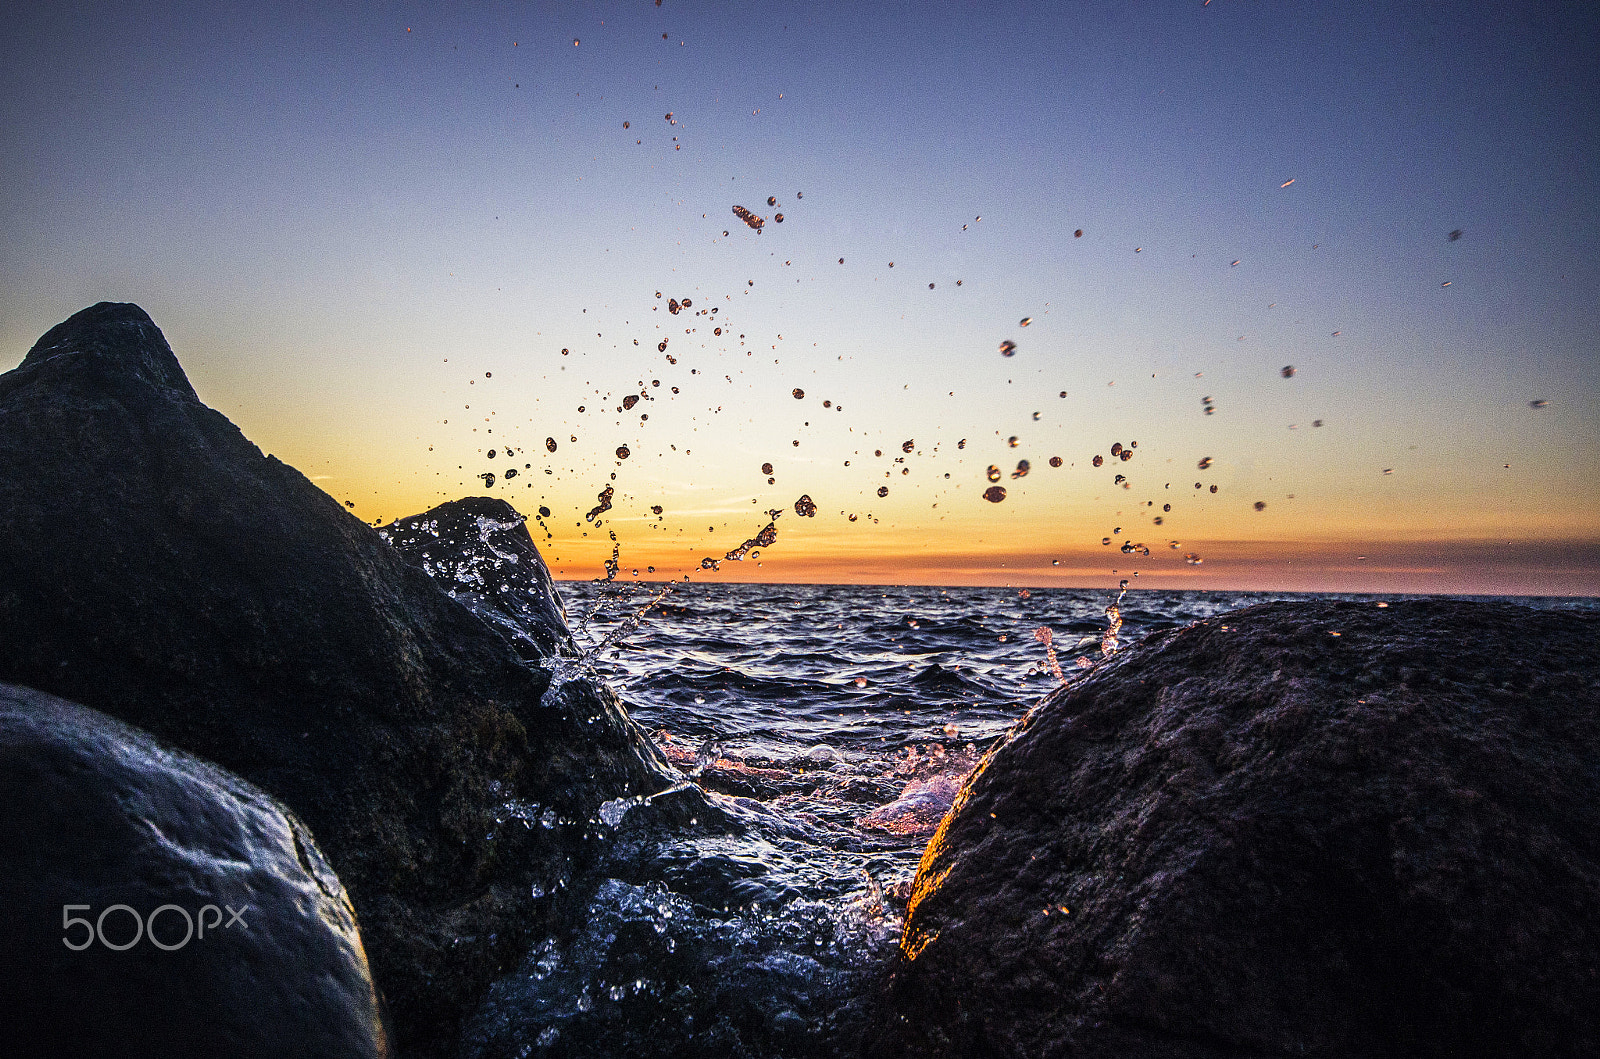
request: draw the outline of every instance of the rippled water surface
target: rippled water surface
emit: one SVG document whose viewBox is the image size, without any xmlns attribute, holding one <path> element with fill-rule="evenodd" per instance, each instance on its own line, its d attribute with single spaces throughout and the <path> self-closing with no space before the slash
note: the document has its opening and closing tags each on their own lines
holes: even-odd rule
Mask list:
<svg viewBox="0 0 1600 1059">
<path fill-rule="evenodd" d="M 592 672 L 608 682 L 685 778 L 682 788 L 642 805 L 616 804 L 602 814 L 607 846 L 600 883 L 574 933 L 541 942 L 517 971 L 499 982 L 466 1034 L 469 1055 L 665 1056 L 694 1053 L 759 1057 L 853 1055 L 866 997 L 898 940 L 904 905 L 922 848 L 985 749 L 1058 682 L 1036 630 L 1047 626 L 1064 674 L 1099 657 L 1114 591 L 679 584 L 630 631 L 629 621 L 658 589 L 572 582 L 561 586 L 571 624 Z M 1121 643 L 1253 603 L 1299 597 L 1288 594 L 1130 591 L 1121 602 Z M 1595 607 L 1595 601 L 1522 600 L 1533 605 Z"/>
</svg>

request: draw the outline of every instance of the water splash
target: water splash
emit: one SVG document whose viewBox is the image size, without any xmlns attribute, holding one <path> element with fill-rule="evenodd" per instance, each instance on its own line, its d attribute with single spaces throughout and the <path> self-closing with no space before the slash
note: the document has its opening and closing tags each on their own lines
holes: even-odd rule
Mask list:
<svg viewBox="0 0 1600 1059">
<path fill-rule="evenodd" d="M 1060 666 L 1053 643 L 1053 630 L 1048 626 L 1039 626 L 1034 633 L 1034 639 L 1045 646 L 1048 667 L 1059 682 L 1066 683 L 1066 679 Z"/>
<path fill-rule="evenodd" d="M 1106 608 L 1105 613 L 1108 619 L 1108 626 L 1101 639 L 1101 656 L 1108 659 L 1116 653 L 1119 647 L 1118 638 L 1123 622 L 1120 606 L 1128 588 L 1129 582 L 1126 578 L 1120 581 L 1120 590 L 1116 599 Z"/>
</svg>

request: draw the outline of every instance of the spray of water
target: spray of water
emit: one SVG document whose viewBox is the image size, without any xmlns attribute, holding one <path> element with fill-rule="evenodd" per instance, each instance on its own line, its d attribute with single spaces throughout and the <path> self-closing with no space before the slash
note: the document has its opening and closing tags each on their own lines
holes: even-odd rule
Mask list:
<svg viewBox="0 0 1600 1059">
<path fill-rule="evenodd" d="M 1049 626 L 1039 626 L 1034 632 L 1034 639 L 1045 646 L 1048 667 L 1059 682 L 1066 683 L 1066 679 L 1060 666 L 1053 644 L 1053 632 Z"/>
<path fill-rule="evenodd" d="M 1108 626 L 1101 639 L 1101 655 L 1108 659 L 1118 651 L 1118 635 L 1123 623 L 1120 605 L 1130 583 L 1126 578 L 1120 582 L 1120 590 L 1116 599 L 1105 610 L 1108 620 Z"/>
</svg>

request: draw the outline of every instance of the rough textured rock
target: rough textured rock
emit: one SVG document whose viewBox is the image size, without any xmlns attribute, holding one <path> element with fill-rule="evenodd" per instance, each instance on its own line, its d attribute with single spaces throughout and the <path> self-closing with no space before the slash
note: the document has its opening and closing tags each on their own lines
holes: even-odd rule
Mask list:
<svg viewBox="0 0 1600 1059">
<path fill-rule="evenodd" d="M 219 768 L 159 745 L 150 736 L 92 710 L 32 690 L 0 684 L 0 894 L 7 929 L 0 931 L 0 1016 L 8 1054 L 68 1057 L 203 1057 L 388 1056 L 386 1033 L 351 905 L 304 825 L 266 794 Z"/>
<path fill-rule="evenodd" d="M 569 686 L 547 697 L 549 673 L 523 664 L 502 638 L 297 471 L 258 450 L 225 417 L 200 403 L 158 328 L 138 306 L 101 302 L 47 332 L 18 368 L 0 379 L 0 677 L 101 709 L 239 774 L 278 797 L 312 827 L 359 911 L 375 979 L 388 1000 L 398 1045 L 407 1055 L 431 1054 L 453 1039 L 457 1021 L 497 969 L 514 962 L 549 910 L 532 906 L 531 887 L 568 875 L 585 855 L 584 824 L 606 800 L 660 789 L 669 783 L 667 766 L 609 695 L 589 686 Z M 555 827 L 497 826 L 509 805 L 550 810 Z"/>
<path fill-rule="evenodd" d="M 1600 1044 L 1600 615 L 1453 601 L 1267 603 L 1154 637 L 1039 705 L 969 782 L 921 861 L 893 990 L 874 1055 L 1208 1057 L 1263 1055 L 1350 1057 L 1597 1055 Z"/>
<path fill-rule="evenodd" d="M 405 559 L 422 568 L 453 598 L 461 602 L 507 639 L 522 658 L 537 661 L 558 653 L 576 655 L 565 612 L 551 576 L 526 527 L 526 519 L 504 500 L 486 497 L 471 497 L 439 505 L 423 514 L 397 520 L 378 531 Z"/>
</svg>

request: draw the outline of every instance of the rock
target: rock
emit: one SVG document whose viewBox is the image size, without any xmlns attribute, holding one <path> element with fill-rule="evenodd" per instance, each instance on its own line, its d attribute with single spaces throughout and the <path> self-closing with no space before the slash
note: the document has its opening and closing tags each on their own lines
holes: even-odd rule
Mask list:
<svg viewBox="0 0 1600 1059">
<path fill-rule="evenodd" d="M 1600 616 L 1498 604 L 1437 601 L 1268 603 L 1155 636 L 1038 705 L 969 781 L 921 860 L 896 973 L 872 1053 L 894 1056 L 1222 1057 L 1227 1056 L 1574 1056 L 1600 1053 Z"/>
<path fill-rule="evenodd" d="M 462 603 L 503 635 L 524 660 L 537 661 L 555 654 L 578 655 L 567 625 L 566 614 L 551 576 L 525 525 L 526 519 L 504 500 L 486 497 L 471 497 L 439 505 L 422 514 L 400 519 L 380 529 L 380 533 L 404 558 L 423 569 L 453 598 Z"/>
<path fill-rule="evenodd" d="M 146 734 L 87 708 L 27 689 L 0 684 L 0 833 L 7 837 L 0 863 L 0 901 L 8 925 L 0 934 L 0 1020 L 10 1054 L 67 1057 L 215 1057 L 279 1059 L 290 1056 L 382 1057 L 391 1054 L 354 914 L 343 889 L 303 823 L 265 793 L 213 765 L 161 746 Z"/>
<path fill-rule="evenodd" d="M 459 1020 L 499 968 L 513 964 L 554 912 L 530 898 L 531 887 L 574 875 L 587 859 L 586 823 L 604 802 L 668 787 L 671 771 L 610 695 L 593 688 L 547 693 L 551 674 L 523 663 L 502 637 L 293 468 L 262 454 L 225 417 L 200 403 L 159 330 L 136 305 L 100 303 L 50 330 L 0 385 L 0 677 L 100 709 L 238 774 L 282 800 L 313 829 L 355 904 L 378 985 L 388 1000 L 399 1050 L 424 1057 L 451 1047 Z M 549 828 L 527 824 L 531 806 L 558 822 Z"/>
</svg>

